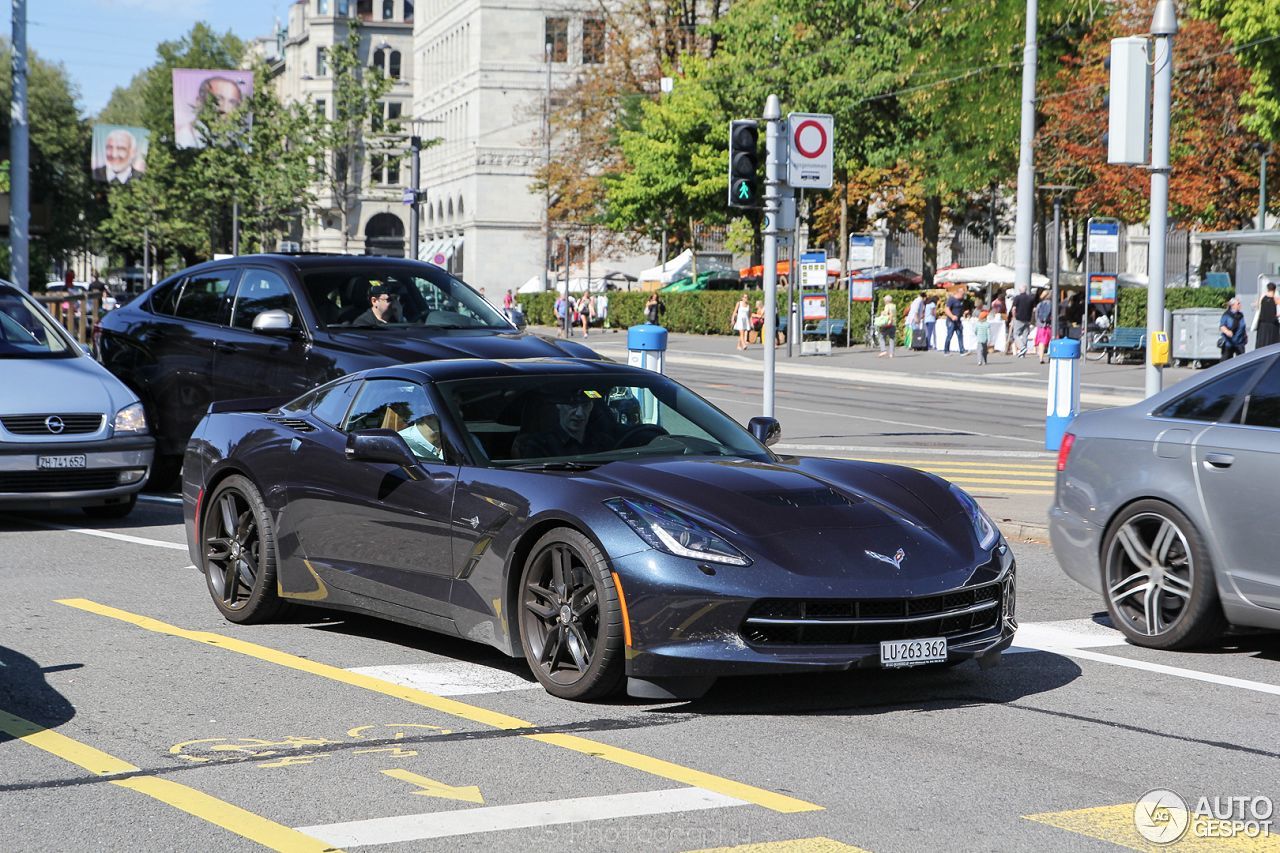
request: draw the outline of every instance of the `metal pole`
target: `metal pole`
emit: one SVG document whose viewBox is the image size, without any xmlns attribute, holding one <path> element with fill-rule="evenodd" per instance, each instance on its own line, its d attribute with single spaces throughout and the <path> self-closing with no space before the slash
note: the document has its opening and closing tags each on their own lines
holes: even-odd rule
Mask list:
<svg viewBox="0 0 1280 853">
<path fill-rule="evenodd" d="M 800 227 L 800 216 L 804 193 L 801 189 L 795 192 L 795 215 L 791 245 L 788 251 L 789 266 L 788 311 L 788 325 L 787 354 L 788 358 L 792 357 L 792 340 L 794 336 L 800 335 L 801 331 L 796 308 L 798 296 L 798 259 L 800 255 L 799 239 Z"/>
<path fill-rule="evenodd" d="M 1035 179 L 1033 149 L 1035 130 L 1035 99 L 1037 52 L 1037 0 L 1027 0 L 1023 71 L 1019 166 L 1017 180 L 1017 199 L 1015 241 L 1015 283 L 1018 288 L 1030 290 L 1034 215 L 1034 187 Z"/>
<path fill-rule="evenodd" d="M 1260 172 L 1259 209 L 1257 230 L 1265 230 L 1266 226 L 1265 222 L 1267 202 L 1267 163 L 1270 147 L 1263 149 L 1261 153 Z"/>
<path fill-rule="evenodd" d="M 565 310 L 564 327 L 565 337 L 568 338 L 572 336 L 572 317 L 569 305 L 570 299 L 570 285 L 569 276 L 570 270 L 571 248 L 570 238 L 567 234 L 564 241 L 564 263 L 565 279 L 564 288 Z"/>
<path fill-rule="evenodd" d="M 991 184 L 990 217 L 990 263 L 997 263 L 997 230 L 998 226 L 997 197 L 998 184 L 994 180 Z"/>
<path fill-rule="evenodd" d="M 544 265 L 543 280 L 544 290 L 548 290 L 552 248 L 552 239 L 550 223 L 550 180 L 551 146 L 550 108 L 552 85 L 552 44 L 548 41 L 545 46 L 546 80 L 546 89 L 543 112 L 544 134 L 544 166 L 545 170 L 544 205 Z"/>
<path fill-rule="evenodd" d="M 419 260 L 420 244 L 420 181 L 421 137 L 415 134 L 410 138 L 411 162 L 411 171 L 410 182 L 413 195 L 410 211 L 410 257 L 414 260 Z"/>
<path fill-rule="evenodd" d="M 232 242 L 231 244 L 232 256 L 239 256 L 239 208 L 238 199 L 234 199 L 233 203 Z"/>
<path fill-rule="evenodd" d="M 150 268 L 149 231 L 149 227 L 144 226 L 144 242 L 143 246 L 144 262 L 144 277 L 143 290 L 150 286 L 150 281 L 151 277 Z"/>
<path fill-rule="evenodd" d="M 29 226 L 30 212 L 28 99 L 27 94 L 27 73 L 26 0 L 12 0 L 12 86 L 10 148 L 10 192 L 11 212 L 10 221 L 11 279 L 20 289 L 29 290 Z"/>
<path fill-rule="evenodd" d="M 1149 283 L 1147 319 L 1148 336 L 1164 328 L 1166 275 L 1166 246 L 1170 163 L 1169 159 L 1173 37 L 1178 29 L 1174 0 L 1158 0 L 1153 16 L 1151 31 L 1153 39 L 1154 80 L 1152 122 L 1149 262 Z M 1152 346 L 1147 346 L 1145 393 L 1149 397 L 1159 392 L 1162 386 L 1162 366 L 1154 363 Z"/>
<path fill-rule="evenodd" d="M 781 118 L 780 101 L 776 95 L 770 94 L 767 99 L 763 116 L 766 123 L 766 177 L 764 213 L 769 223 L 764 235 L 763 257 L 765 302 L 763 404 L 763 416 L 774 417 L 774 392 L 777 316 L 777 231 L 781 181 L 779 162 L 779 151 L 781 144 Z M 788 344 L 797 331 L 789 325 Z"/>
<path fill-rule="evenodd" d="M 1077 368 L 1083 379 L 1083 368 L 1087 360 L 1089 337 L 1090 300 L 1091 270 L 1091 257 L 1089 243 L 1092 225 L 1095 220 L 1091 215 L 1086 221 L 1084 244 L 1084 312 L 1081 333 L 1081 356 Z"/>
<path fill-rule="evenodd" d="M 1059 336 L 1059 323 L 1060 277 L 1061 253 L 1060 241 L 1061 237 L 1060 225 L 1061 203 L 1062 197 L 1060 193 L 1054 196 L 1054 235 L 1053 243 L 1054 249 L 1052 273 L 1051 308 L 1051 341 Z"/>
</svg>

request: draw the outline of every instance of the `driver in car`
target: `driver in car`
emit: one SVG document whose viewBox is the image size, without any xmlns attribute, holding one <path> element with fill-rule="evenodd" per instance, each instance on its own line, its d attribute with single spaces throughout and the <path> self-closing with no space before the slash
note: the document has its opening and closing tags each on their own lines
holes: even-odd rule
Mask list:
<svg viewBox="0 0 1280 853">
<path fill-rule="evenodd" d="M 592 416 L 603 399 L 600 392 L 589 389 L 557 394 L 545 394 L 531 402 L 532 417 L 526 419 L 525 427 L 512 444 L 512 454 L 518 458 L 541 458 L 575 456 L 613 449 L 618 438 L 614 431 L 614 418 Z"/>
<path fill-rule="evenodd" d="M 393 291 L 391 287 L 381 284 L 373 284 L 369 290 L 370 308 L 356 318 L 351 324 L 356 327 L 377 327 L 400 321 L 401 316 L 399 295 Z"/>
</svg>

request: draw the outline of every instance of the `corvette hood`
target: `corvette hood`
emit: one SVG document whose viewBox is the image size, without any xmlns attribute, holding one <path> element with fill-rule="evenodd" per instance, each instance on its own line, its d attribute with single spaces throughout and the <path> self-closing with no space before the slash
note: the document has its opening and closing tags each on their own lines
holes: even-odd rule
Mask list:
<svg viewBox="0 0 1280 853">
<path fill-rule="evenodd" d="M 640 463 L 614 463 L 595 470 L 588 476 L 624 487 L 631 497 L 653 499 L 710 523 L 756 560 L 763 558 L 798 575 L 830 578 L 848 593 L 850 576 L 884 579 L 867 584 L 863 594 L 923 594 L 965 583 L 981 556 L 969 524 L 944 484 L 908 468 L 826 460 L 815 471 L 802 464 L 682 458 Z"/>
<path fill-rule="evenodd" d="M 400 362 L 464 358 L 493 359 L 497 360 L 554 357 L 599 358 L 598 354 L 586 347 L 572 342 L 557 342 L 527 333 L 474 330 L 381 329 L 368 331 L 342 329 L 328 332 L 333 343 L 355 352 L 385 356 Z"/>
</svg>

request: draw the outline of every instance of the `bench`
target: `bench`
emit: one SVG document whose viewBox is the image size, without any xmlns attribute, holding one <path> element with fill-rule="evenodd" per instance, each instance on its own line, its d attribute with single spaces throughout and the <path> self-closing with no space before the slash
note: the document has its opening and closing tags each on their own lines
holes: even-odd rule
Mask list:
<svg viewBox="0 0 1280 853">
<path fill-rule="evenodd" d="M 1113 356 L 1119 355 L 1122 359 L 1132 354 L 1141 355 L 1145 350 L 1147 333 L 1145 328 L 1131 327 L 1115 327 L 1106 339 L 1092 342 L 1089 348 L 1093 351 L 1105 351 L 1108 364 L 1112 362 Z"/>
<path fill-rule="evenodd" d="M 802 332 L 803 337 L 830 338 L 834 341 L 843 342 L 847 328 L 847 321 L 843 319 L 824 319 L 804 328 Z"/>
</svg>

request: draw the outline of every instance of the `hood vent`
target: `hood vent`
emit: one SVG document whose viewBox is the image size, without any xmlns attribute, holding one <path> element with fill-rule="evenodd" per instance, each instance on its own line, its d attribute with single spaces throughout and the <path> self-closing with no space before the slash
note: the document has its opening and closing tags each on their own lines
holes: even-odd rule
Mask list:
<svg viewBox="0 0 1280 853">
<path fill-rule="evenodd" d="M 748 497 L 775 507 L 793 509 L 809 509 L 821 507 L 848 507 L 864 501 L 860 498 L 851 498 L 832 489 L 820 487 L 819 488 L 778 491 L 750 491 L 743 494 Z"/>
</svg>

